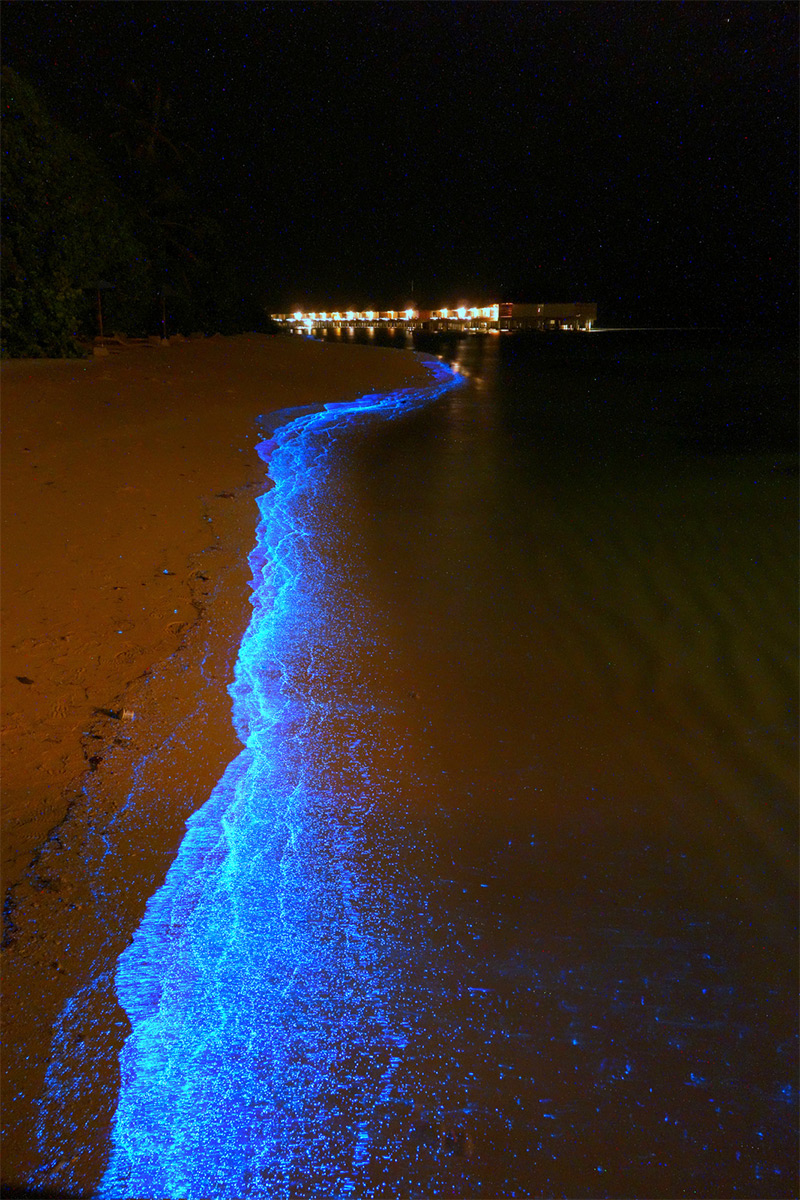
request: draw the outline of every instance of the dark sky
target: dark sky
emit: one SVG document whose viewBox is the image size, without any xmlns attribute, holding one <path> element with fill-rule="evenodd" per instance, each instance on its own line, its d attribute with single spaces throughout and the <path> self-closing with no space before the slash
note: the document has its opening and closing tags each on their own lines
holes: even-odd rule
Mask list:
<svg viewBox="0 0 800 1200">
<path fill-rule="evenodd" d="M 761 1 L 754 3 L 316 3 L 7 2 L 3 4 L 3 58 L 42 89 L 54 114 L 86 131 L 126 78 L 159 83 L 172 95 L 179 129 L 199 151 L 203 199 L 230 223 L 232 245 L 246 257 L 277 307 L 404 306 L 413 296 L 419 304 L 521 300 L 591 299 L 599 302 L 601 322 L 793 322 L 797 312 L 797 5 Z"/>
</svg>

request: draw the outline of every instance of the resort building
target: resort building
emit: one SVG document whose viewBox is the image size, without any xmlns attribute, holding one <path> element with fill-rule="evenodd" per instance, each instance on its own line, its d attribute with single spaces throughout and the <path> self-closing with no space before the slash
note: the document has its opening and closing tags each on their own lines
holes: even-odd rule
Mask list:
<svg viewBox="0 0 800 1200">
<path fill-rule="evenodd" d="M 590 330 L 597 321 L 597 304 L 592 302 L 519 304 L 509 303 L 499 305 L 499 329 L 504 330 Z"/>
<path fill-rule="evenodd" d="M 356 328 L 395 327 L 436 331 L 453 330 L 469 332 L 531 330 L 590 330 L 597 321 L 597 305 L 588 301 L 556 304 L 532 304 L 496 303 L 481 307 L 460 306 L 435 310 L 363 310 L 295 312 L 290 314 L 271 314 L 276 323 L 299 332 L 322 328 Z"/>
</svg>

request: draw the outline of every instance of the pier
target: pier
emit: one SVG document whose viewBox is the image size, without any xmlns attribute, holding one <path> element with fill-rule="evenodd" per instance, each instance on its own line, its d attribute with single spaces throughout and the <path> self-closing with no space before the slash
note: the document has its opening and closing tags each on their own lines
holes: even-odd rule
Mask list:
<svg viewBox="0 0 800 1200">
<path fill-rule="evenodd" d="M 399 328 L 413 330 L 475 332 L 509 332 L 527 330 L 552 331 L 590 331 L 597 320 L 597 304 L 593 302 L 570 302 L 566 303 L 494 303 L 483 307 L 465 306 L 427 310 L 411 308 L 395 310 L 296 311 L 289 314 L 271 314 L 273 321 L 293 332 L 310 332 L 317 329 L 338 328 Z"/>
</svg>

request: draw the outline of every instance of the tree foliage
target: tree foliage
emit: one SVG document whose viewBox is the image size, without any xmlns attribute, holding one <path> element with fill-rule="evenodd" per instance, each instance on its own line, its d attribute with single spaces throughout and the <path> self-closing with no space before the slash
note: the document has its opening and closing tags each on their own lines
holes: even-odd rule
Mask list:
<svg viewBox="0 0 800 1200">
<path fill-rule="evenodd" d="M 63 127 L 49 115 L 33 87 L 7 66 L 2 71 L 3 122 L 2 127 L 2 344 L 5 355 L 70 356 L 77 353 L 76 336 L 93 331 L 93 286 L 101 279 L 115 282 L 107 316 L 112 323 L 124 323 L 134 331 L 146 323 L 146 301 L 152 286 L 150 257 L 136 226 L 135 213 L 86 142 Z"/>
<path fill-rule="evenodd" d="M 242 298 L 242 290 L 224 230 L 193 198 L 200 192 L 193 177 L 195 155 L 171 132 L 169 103 L 159 88 L 129 82 L 109 104 L 110 124 L 96 151 L 88 142 L 53 119 L 33 86 L 10 68 L 2 68 L 3 121 L 2 126 L 2 352 L 11 356 L 69 356 L 80 352 L 76 339 L 96 333 L 96 285 L 101 279 L 114 285 L 103 293 L 104 328 L 134 334 L 158 331 L 163 303 L 170 330 L 231 332 L 254 327 L 254 306 Z"/>
</svg>

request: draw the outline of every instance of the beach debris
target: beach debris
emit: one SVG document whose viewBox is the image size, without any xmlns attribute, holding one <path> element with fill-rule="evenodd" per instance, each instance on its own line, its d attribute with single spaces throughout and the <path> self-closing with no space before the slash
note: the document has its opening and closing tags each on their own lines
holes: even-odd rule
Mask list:
<svg viewBox="0 0 800 1200">
<path fill-rule="evenodd" d="M 411 1125 L 412 1140 L 419 1145 L 438 1146 L 441 1134 L 440 1126 L 431 1112 L 426 1109 L 417 1110 L 415 1106 L 411 1114 L 412 1127 Z"/>
<path fill-rule="evenodd" d="M 123 708 L 121 712 L 121 720 L 126 721 L 131 721 L 135 719 L 135 711 L 125 708 Z"/>
<path fill-rule="evenodd" d="M 454 1130 L 448 1128 L 441 1130 L 441 1138 L 442 1148 L 449 1153 L 455 1153 L 457 1142 L 457 1135 Z"/>
<path fill-rule="evenodd" d="M 17 680 L 21 683 L 27 685 L 31 685 L 35 682 L 32 679 L 26 676 L 16 676 Z"/>
<path fill-rule="evenodd" d="M 426 1147 L 430 1150 L 442 1152 L 458 1157 L 471 1157 L 474 1151 L 474 1142 L 457 1115 L 453 1123 L 445 1123 L 444 1115 L 427 1108 L 420 1108 L 414 1102 L 410 1115 L 410 1132 L 412 1141 L 419 1147 Z"/>
<path fill-rule="evenodd" d="M 60 892 L 62 884 L 61 878 L 57 875 L 52 877 L 37 876 L 33 881 L 32 885 L 36 890 L 54 893 Z"/>
</svg>

